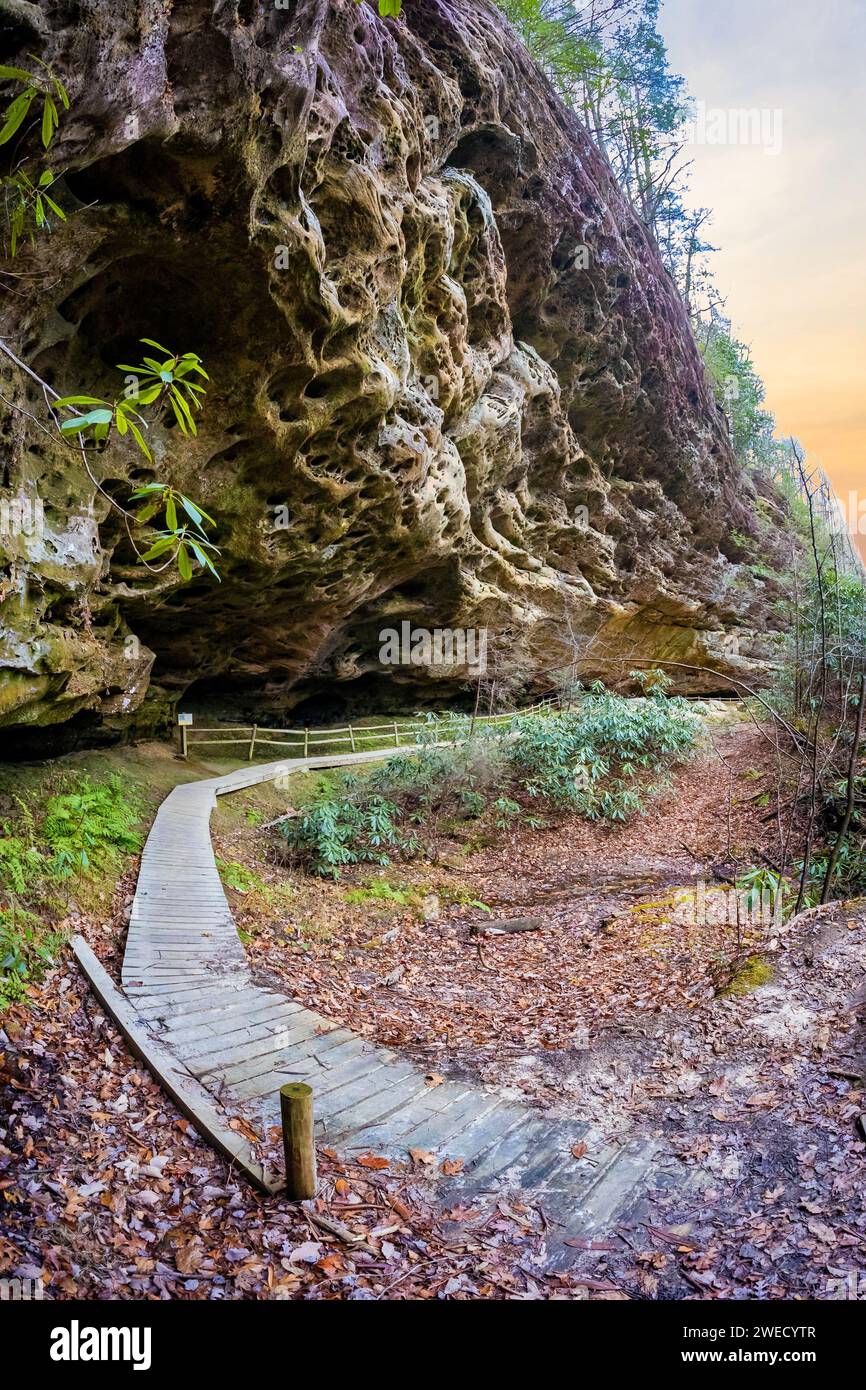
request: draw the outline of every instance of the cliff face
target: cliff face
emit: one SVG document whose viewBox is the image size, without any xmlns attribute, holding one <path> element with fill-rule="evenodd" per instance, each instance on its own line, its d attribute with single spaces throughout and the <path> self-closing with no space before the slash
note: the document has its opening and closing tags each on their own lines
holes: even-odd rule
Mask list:
<svg viewBox="0 0 866 1390">
<path fill-rule="evenodd" d="M 197 439 L 153 428 L 154 472 L 125 440 L 88 459 L 96 489 L 77 451 L 48 437 L 30 416 L 50 425 L 41 388 L 0 358 L 3 396 L 31 413 L 10 412 L 3 428 L 3 499 L 41 498 L 46 521 L 41 535 L 4 535 L 0 719 L 6 726 L 131 717 L 144 698 L 173 699 L 195 682 L 281 712 L 335 682 L 412 680 L 411 699 L 440 679 L 443 697 L 459 686 L 460 671 L 382 671 L 378 631 L 406 619 L 426 627 L 489 627 L 493 662 L 518 652 L 539 683 L 589 635 L 591 668 L 612 676 L 638 658 L 663 658 L 755 675 L 769 653 L 767 591 L 737 561 L 743 536 L 757 533 L 755 498 L 735 464 L 679 299 L 649 240 L 581 126 L 558 102 L 496 10 L 484 0 L 406 0 L 403 21 L 386 21 L 353 0 L 290 0 L 285 9 L 252 0 L 69 0 L 40 7 L 0 0 L 5 62 L 36 51 L 69 79 L 72 105 L 50 163 L 69 171 L 57 194 L 70 220 L 13 264 L 27 279 L 6 279 L 3 337 L 56 391 L 114 395 L 123 381 L 114 364 L 137 359 L 142 336 L 203 356 L 211 381 Z M 153 476 L 171 479 L 217 518 L 222 582 L 148 574 L 135 560 L 122 520 L 105 502 Z M 713 680 L 682 674 L 681 685 L 710 688 Z"/>
</svg>

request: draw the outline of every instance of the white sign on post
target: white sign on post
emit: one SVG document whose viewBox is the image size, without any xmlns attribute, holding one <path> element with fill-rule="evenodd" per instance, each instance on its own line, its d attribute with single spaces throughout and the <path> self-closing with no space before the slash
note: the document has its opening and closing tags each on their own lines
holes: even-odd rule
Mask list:
<svg viewBox="0 0 866 1390">
<path fill-rule="evenodd" d="M 193 723 L 193 715 L 190 713 L 178 713 L 177 718 L 177 722 L 178 726 L 191 726 Z"/>
</svg>

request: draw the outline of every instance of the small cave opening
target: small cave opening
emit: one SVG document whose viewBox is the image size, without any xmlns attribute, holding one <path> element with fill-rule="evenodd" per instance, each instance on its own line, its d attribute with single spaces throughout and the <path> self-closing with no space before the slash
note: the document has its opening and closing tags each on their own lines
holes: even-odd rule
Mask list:
<svg viewBox="0 0 866 1390">
<path fill-rule="evenodd" d="M 522 159 L 522 146 L 520 138 L 498 127 L 484 126 L 465 135 L 459 140 L 445 160 L 446 166 L 465 170 L 473 175 L 489 195 L 495 211 L 502 205 L 520 179 Z"/>
<path fill-rule="evenodd" d="M 374 716 L 409 717 L 418 712 L 439 711 L 446 707 L 471 711 L 474 704 L 474 695 L 467 687 L 466 681 L 431 680 L 420 670 L 413 674 L 403 668 L 391 672 L 368 672 L 352 680 L 331 683 L 309 692 L 292 708 L 291 719 L 297 723 L 313 726 L 326 726 Z"/>
<path fill-rule="evenodd" d="M 44 38 L 41 19 L 36 5 L 26 5 L 9 4 L 0 6 L 0 51 L 4 55 L 3 59 L 4 63 L 29 70 L 30 54 L 37 50 Z"/>
<path fill-rule="evenodd" d="M 539 203 L 545 184 L 537 177 L 538 155 L 532 144 L 498 126 L 483 126 L 461 137 L 446 159 L 446 166 L 462 170 L 472 175 L 488 195 L 493 209 L 506 266 L 505 293 L 515 337 L 527 342 L 545 358 L 549 358 L 549 330 L 543 317 L 544 288 L 551 267 L 544 250 L 549 231 L 545 214 Z"/>
<path fill-rule="evenodd" d="M 166 161 L 164 148 L 142 139 L 119 153 L 107 156 L 79 169 L 66 171 L 64 181 L 69 193 L 83 205 L 97 204 L 102 205 L 121 204 L 155 219 L 164 200 L 159 194 L 171 193 L 172 199 L 177 196 L 177 182 L 171 177 L 172 161 Z"/>
<path fill-rule="evenodd" d="M 195 351 L 204 343 L 211 354 L 220 349 L 230 331 L 223 298 L 207 291 L 208 275 L 199 255 L 175 259 L 136 255 L 117 261 L 80 287 L 59 306 L 60 315 L 77 326 L 76 347 L 101 363 L 104 368 L 115 370 L 122 361 L 136 366 L 144 354 L 157 355 L 156 351 L 142 346 L 141 339 L 149 337 L 172 351 Z"/>
<path fill-rule="evenodd" d="M 126 737 L 119 729 L 104 725 L 100 715 L 93 711 L 80 711 L 64 722 L 47 725 L 36 724 L 32 725 L 22 724 L 0 728 L 0 764 L 45 763 L 71 753 L 115 745 Z"/>
</svg>

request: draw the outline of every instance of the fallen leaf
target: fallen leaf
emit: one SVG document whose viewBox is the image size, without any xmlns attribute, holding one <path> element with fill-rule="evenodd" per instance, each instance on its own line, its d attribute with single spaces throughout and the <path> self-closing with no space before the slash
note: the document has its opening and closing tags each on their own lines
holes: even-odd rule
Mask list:
<svg viewBox="0 0 866 1390">
<path fill-rule="evenodd" d="M 236 1132 L 240 1133 L 252 1143 L 257 1143 L 261 1142 L 261 1138 L 243 1118 L 235 1117 L 229 1120 L 229 1128 Z"/>
<path fill-rule="evenodd" d="M 314 1264 L 318 1262 L 323 1248 L 321 1242 L 315 1241 L 307 1241 L 293 1249 L 288 1258 L 291 1263 L 302 1263 Z"/>
<path fill-rule="evenodd" d="M 752 1108 L 770 1108 L 777 1103 L 777 1093 L 770 1091 L 762 1093 L 755 1093 L 746 1100 L 746 1105 Z"/>
<path fill-rule="evenodd" d="M 834 1231 L 824 1223 L 815 1218 L 807 1221 L 807 1229 L 823 1243 L 830 1246 L 836 1246 L 836 1236 Z"/>
<path fill-rule="evenodd" d="M 183 1274 L 193 1274 L 198 1271 L 204 1258 L 204 1251 L 200 1243 L 194 1241 L 185 1247 L 178 1250 L 175 1256 L 175 1263 L 179 1272 Z"/>
</svg>

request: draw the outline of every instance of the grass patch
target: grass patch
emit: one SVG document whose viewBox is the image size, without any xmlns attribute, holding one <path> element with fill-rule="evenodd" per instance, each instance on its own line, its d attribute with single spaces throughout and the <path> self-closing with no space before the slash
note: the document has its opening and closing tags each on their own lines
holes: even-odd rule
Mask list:
<svg viewBox="0 0 866 1390">
<path fill-rule="evenodd" d="M 24 997 L 29 983 L 36 983 L 60 950 L 69 930 L 62 924 L 72 911 L 98 914 L 109 901 L 131 858 L 140 850 L 157 807 L 176 784 L 200 778 L 204 770 L 176 760 L 169 746 L 154 743 L 71 755 L 48 764 L 8 765 L 0 767 L 0 1011 Z"/>
<path fill-rule="evenodd" d="M 345 901 L 351 905 L 369 903 L 399 906 L 419 906 L 423 900 L 423 895 L 414 887 L 395 887 L 385 879 L 375 878 L 368 884 L 351 889 L 345 893 Z"/>
<path fill-rule="evenodd" d="M 749 994 L 772 981 L 774 977 L 774 969 L 767 960 L 761 956 L 756 954 L 748 958 L 739 969 L 731 981 L 720 993 L 720 997 L 737 997 Z"/>
<path fill-rule="evenodd" d="M 55 929 L 57 916 L 68 910 L 73 890 L 80 901 L 98 901 L 117 880 L 128 857 L 140 849 L 144 836 L 140 824 L 143 807 L 134 787 L 114 772 L 100 782 L 86 772 L 80 775 L 64 771 L 53 777 L 42 799 L 32 790 L 17 789 L 6 801 L 12 803 L 0 829 L 0 1009 L 23 996 L 29 980 L 37 980 L 55 957 L 64 935 Z"/>
</svg>

